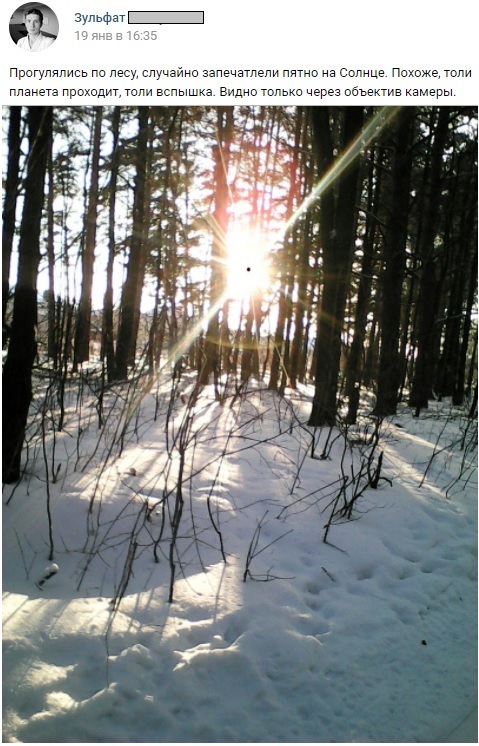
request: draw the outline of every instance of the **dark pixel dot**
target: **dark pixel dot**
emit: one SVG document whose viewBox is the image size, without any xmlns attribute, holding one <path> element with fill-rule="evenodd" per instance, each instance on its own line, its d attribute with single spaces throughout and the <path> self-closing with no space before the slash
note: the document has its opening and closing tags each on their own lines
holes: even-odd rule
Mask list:
<svg viewBox="0 0 479 746">
<path fill-rule="evenodd" d="M 251 271 L 251 268 L 249 267 L 246 268 L 248 273 L 249 272 Z"/>
</svg>

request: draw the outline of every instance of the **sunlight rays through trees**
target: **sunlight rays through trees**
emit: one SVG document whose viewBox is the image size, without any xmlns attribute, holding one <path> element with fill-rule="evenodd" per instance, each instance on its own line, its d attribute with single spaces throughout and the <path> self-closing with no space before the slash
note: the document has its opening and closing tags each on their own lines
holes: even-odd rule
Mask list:
<svg viewBox="0 0 479 746">
<path fill-rule="evenodd" d="M 374 390 L 376 415 L 394 414 L 396 402 L 408 398 L 419 414 L 432 396 L 452 395 L 457 404 L 473 394 L 475 386 L 477 259 L 477 111 L 463 107 L 298 107 L 222 106 L 218 107 L 102 107 L 50 108 L 54 124 L 48 143 L 48 166 L 39 189 L 44 192 L 38 249 L 36 342 L 40 364 L 64 376 L 99 365 L 110 384 L 142 372 L 196 370 L 200 387 L 213 382 L 218 400 L 226 380 L 240 385 L 255 376 L 280 393 L 303 382 L 315 384 L 310 426 L 333 425 L 346 404 L 350 422 L 356 421 L 361 387 Z M 14 353 L 8 342 L 16 294 L 23 292 L 16 276 L 25 235 L 22 226 L 11 223 L 22 208 L 28 216 L 27 179 L 15 179 L 15 172 L 27 174 L 34 144 L 28 145 L 30 108 L 4 109 L 8 148 L 5 183 L 3 264 L 4 274 L 3 328 L 7 359 Z"/>
</svg>

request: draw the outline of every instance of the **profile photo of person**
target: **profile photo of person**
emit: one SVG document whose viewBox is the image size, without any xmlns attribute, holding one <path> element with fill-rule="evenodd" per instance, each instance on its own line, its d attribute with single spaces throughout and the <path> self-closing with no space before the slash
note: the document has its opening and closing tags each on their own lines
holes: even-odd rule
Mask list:
<svg viewBox="0 0 479 746">
<path fill-rule="evenodd" d="M 42 3 L 29 3 L 17 9 L 10 20 L 10 33 L 11 37 L 16 44 L 18 48 L 32 52 L 41 52 L 50 47 L 56 40 L 58 33 L 58 21 L 54 12 L 47 6 Z"/>
</svg>

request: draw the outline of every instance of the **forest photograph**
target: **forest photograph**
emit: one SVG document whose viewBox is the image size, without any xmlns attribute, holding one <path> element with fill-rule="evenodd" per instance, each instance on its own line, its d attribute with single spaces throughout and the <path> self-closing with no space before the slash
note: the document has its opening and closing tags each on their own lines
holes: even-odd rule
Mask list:
<svg viewBox="0 0 479 746">
<path fill-rule="evenodd" d="M 3 106 L 2 324 L 3 626 L 3 742 L 266 742 L 477 742 L 477 240 L 478 110 L 463 106 L 104 106 Z"/>
</svg>

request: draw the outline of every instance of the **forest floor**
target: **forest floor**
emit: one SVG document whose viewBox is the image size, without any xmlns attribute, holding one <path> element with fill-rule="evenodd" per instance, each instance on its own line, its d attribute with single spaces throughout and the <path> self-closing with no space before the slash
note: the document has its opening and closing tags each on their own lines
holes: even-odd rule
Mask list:
<svg viewBox="0 0 479 746">
<path fill-rule="evenodd" d="M 128 396 L 107 399 L 101 430 L 97 422 L 94 397 L 71 395 L 63 432 L 32 430 L 25 473 L 20 484 L 3 490 L 4 741 L 16 742 L 477 742 L 477 441 L 474 424 L 448 402 L 435 402 L 417 419 L 406 406 L 382 425 L 376 450 L 372 452 L 373 422 L 366 418 L 342 435 L 336 430 L 306 428 L 312 392 L 305 388 L 282 399 L 252 384 L 247 394 L 219 405 L 207 387 L 193 408 L 188 408 L 188 384 L 171 399 L 168 383 L 145 394 L 133 418 L 124 415 Z M 375 468 L 382 451 L 382 464 L 375 490 L 359 468 L 372 453 Z M 349 518 L 339 508 L 363 484 Z M 47 503 L 52 517 L 53 560 L 50 551 Z M 334 508 L 326 544 L 322 538 Z M 177 569 L 172 588 L 170 564 Z"/>
</svg>

